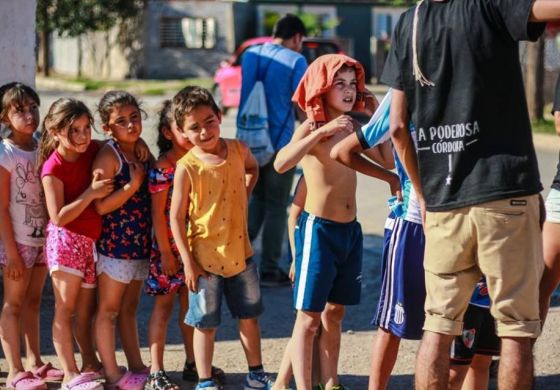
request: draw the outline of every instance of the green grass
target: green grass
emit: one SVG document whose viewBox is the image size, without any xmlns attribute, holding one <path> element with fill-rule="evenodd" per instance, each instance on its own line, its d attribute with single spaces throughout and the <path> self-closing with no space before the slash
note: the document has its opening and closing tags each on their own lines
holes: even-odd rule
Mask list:
<svg viewBox="0 0 560 390">
<path fill-rule="evenodd" d="M 76 78 L 64 80 L 76 84 L 82 84 L 85 91 L 99 91 L 115 89 L 121 89 L 140 94 L 153 95 L 162 95 L 168 92 L 173 93 L 188 85 L 197 85 L 209 89 L 213 87 L 213 81 L 211 77 L 199 77 L 195 78 L 190 78 L 175 80 L 144 80 L 140 79 L 128 80 L 121 80 L 117 81 L 86 78 Z"/>
<path fill-rule="evenodd" d="M 553 120 L 545 119 L 543 120 L 533 121 L 532 124 L 532 128 L 533 132 L 551 134 L 556 134 L 555 128 Z"/>
</svg>

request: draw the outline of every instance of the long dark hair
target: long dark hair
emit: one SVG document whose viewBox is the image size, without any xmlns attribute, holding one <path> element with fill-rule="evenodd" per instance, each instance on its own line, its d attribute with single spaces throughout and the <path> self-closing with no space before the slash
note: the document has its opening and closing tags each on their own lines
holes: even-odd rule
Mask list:
<svg viewBox="0 0 560 390">
<path fill-rule="evenodd" d="M 163 132 L 164 128 L 172 129 L 171 127 L 175 121 L 174 117 L 172 101 L 168 99 L 163 102 L 162 107 L 158 114 L 159 118 L 157 128 L 158 132 L 157 145 L 158 146 L 160 155 L 172 149 L 173 145 L 172 141 L 166 138 Z"/>
<path fill-rule="evenodd" d="M 70 128 L 73 122 L 82 116 L 87 115 L 93 126 L 93 117 L 90 111 L 84 103 L 78 100 L 70 98 L 60 98 L 53 103 L 43 121 L 41 135 L 38 148 L 37 165 L 40 172 L 44 163 L 57 147 L 58 143 L 54 136 L 64 130 Z"/>
<path fill-rule="evenodd" d="M 34 89 L 20 82 L 12 82 L 2 85 L 0 88 L 0 130 L 4 124 L 4 122 L 9 110 L 13 106 L 21 106 L 25 105 L 26 101 L 31 100 L 39 106 L 40 104 L 40 100 L 38 95 Z M 2 135 L 2 131 L 0 131 L 0 135 Z"/>
<path fill-rule="evenodd" d="M 112 112 L 116 107 L 120 107 L 124 106 L 129 105 L 135 106 L 139 111 L 145 115 L 145 112 L 140 108 L 140 104 L 136 98 L 128 92 L 120 90 L 115 90 L 107 92 L 103 95 L 98 105 L 97 109 L 99 113 L 102 124 L 108 124 L 110 116 Z"/>
</svg>

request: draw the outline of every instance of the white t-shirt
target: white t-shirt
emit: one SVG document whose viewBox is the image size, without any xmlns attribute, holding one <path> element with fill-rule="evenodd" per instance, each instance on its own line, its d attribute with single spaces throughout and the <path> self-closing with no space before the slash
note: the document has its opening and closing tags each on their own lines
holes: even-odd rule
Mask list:
<svg viewBox="0 0 560 390">
<path fill-rule="evenodd" d="M 45 239 L 45 228 L 47 220 L 47 215 L 45 207 L 43 190 L 36 164 L 36 151 L 24 151 L 9 141 L 3 139 L 0 145 L 0 166 L 7 170 L 11 174 L 10 185 L 10 213 L 16 243 L 36 247 L 43 246 Z"/>
</svg>

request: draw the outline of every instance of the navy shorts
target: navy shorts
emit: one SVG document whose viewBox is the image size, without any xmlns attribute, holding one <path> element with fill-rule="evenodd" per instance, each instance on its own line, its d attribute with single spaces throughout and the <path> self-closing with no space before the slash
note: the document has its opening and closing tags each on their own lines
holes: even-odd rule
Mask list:
<svg viewBox="0 0 560 390">
<path fill-rule="evenodd" d="M 261 297 L 257 267 L 255 263 L 251 260 L 247 260 L 246 270 L 234 276 L 226 278 L 218 275 L 208 274 L 207 278 L 201 277 L 199 280 L 199 291 L 196 293 L 189 292 L 189 308 L 185 320 L 185 324 L 195 327 L 204 329 L 217 327 L 221 321 L 221 311 L 222 297 L 224 295 L 230 312 L 233 318 L 242 319 L 247 319 L 254 318 L 260 315 L 264 310 Z"/>
<path fill-rule="evenodd" d="M 464 317 L 464 328 L 461 336 L 456 336 L 452 342 L 450 355 L 452 364 L 459 365 L 470 365 L 473 358 L 474 354 L 493 356 L 500 356 L 501 340 L 496 334 L 495 321 L 490 312 L 490 309 L 469 304 Z"/>
<path fill-rule="evenodd" d="M 344 305 L 355 305 L 360 303 L 363 238 L 360 224 L 355 220 L 348 223 L 340 223 L 317 217 L 304 211 L 299 217 L 295 232 L 295 246 L 296 250 L 295 261 L 296 278 L 294 292 L 294 305 L 297 310 L 316 312 L 322 312 L 327 302 Z"/>
<path fill-rule="evenodd" d="M 426 295 L 423 264 L 425 240 L 422 225 L 396 217 L 391 213 L 385 222 L 384 245 L 382 259 L 382 283 L 378 306 L 373 319 L 372 324 L 384 329 L 401 338 L 410 339 L 420 339 L 423 332 L 422 328 L 425 320 L 424 303 Z"/>
</svg>

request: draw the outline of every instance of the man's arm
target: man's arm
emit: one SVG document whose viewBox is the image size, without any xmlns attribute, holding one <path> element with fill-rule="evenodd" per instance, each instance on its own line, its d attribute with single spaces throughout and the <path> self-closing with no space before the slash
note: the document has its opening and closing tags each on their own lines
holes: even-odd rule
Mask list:
<svg viewBox="0 0 560 390">
<path fill-rule="evenodd" d="M 422 191 L 418 166 L 417 155 L 413 140 L 409 131 L 408 126 L 409 121 L 406 97 L 403 91 L 394 89 L 392 99 L 390 114 L 390 132 L 395 150 L 406 171 L 417 194 L 422 210 L 423 220 L 425 212 L 424 195 Z"/>
<path fill-rule="evenodd" d="M 560 21 L 560 1 L 556 0 L 535 0 L 532 8 L 530 20 L 533 22 L 539 22 Z"/>
</svg>

